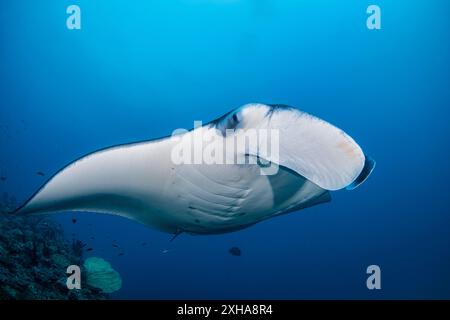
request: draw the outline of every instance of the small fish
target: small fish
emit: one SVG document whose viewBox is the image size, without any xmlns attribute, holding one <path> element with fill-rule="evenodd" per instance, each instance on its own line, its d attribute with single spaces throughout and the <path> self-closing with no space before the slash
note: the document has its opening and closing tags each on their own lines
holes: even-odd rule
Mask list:
<svg viewBox="0 0 450 320">
<path fill-rule="evenodd" d="M 119 253 L 118 256 L 123 256 L 125 254 L 123 253 Z"/>
<path fill-rule="evenodd" d="M 3 176 L 1 176 L 0 179 L 2 181 L 6 181 L 7 179 L 7 177 Z"/>
<path fill-rule="evenodd" d="M 72 222 L 74 225 L 77 221 L 78 220 L 74 218 L 73 220 L 72 218 Z"/>
<path fill-rule="evenodd" d="M 147 242 L 143 242 L 142 245 L 142 246 L 146 246 L 147 244 Z"/>
<path fill-rule="evenodd" d="M 118 245 L 114 243 L 111 245 L 114 247 L 118 247 Z"/>
<path fill-rule="evenodd" d="M 161 252 L 164 254 L 166 254 L 171 251 L 169 249 L 165 249 Z"/>
<path fill-rule="evenodd" d="M 91 236 L 93 237 L 90 237 L 91 240 L 95 239 L 95 237 Z"/>
<path fill-rule="evenodd" d="M 38 170 L 37 175 L 41 176 L 45 176 L 45 173 L 41 171 L 39 171 Z"/>
<path fill-rule="evenodd" d="M 241 250 L 237 247 L 233 247 L 229 249 L 229 253 L 234 256 L 241 256 Z"/>
<path fill-rule="evenodd" d="M 90 251 L 94 250 L 92 249 L 94 248 L 88 248 L 85 250 Z"/>
</svg>

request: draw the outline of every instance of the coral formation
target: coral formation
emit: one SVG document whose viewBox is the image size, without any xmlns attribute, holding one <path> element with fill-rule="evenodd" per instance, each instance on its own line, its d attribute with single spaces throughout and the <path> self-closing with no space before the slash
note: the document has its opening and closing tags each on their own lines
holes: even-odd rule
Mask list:
<svg viewBox="0 0 450 320">
<path fill-rule="evenodd" d="M 65 238 L 61 226 L 53 221 L 44 217 L 32 217 L 26 218 L 10 215 L 4 213 L 12 210 L 16 205 L 13 198 L 4 193 L 0 201 L 0 300 L 11 299 L 107 299 L 106 295 L 99 290 L 88 285 L 82 271 L 81 284 L 81 289 L 69 290 L 66 285 L 67 276 L 66 271 L 68 265 L 75 264 L 81 266 L 82 260 L 83 244 L 79 241 L 68 242 Z"/>
<path fill-rule="evenodd" d="M 104 293 L 111 293 L 116 291 L 120 289 L 122 285 L 122 281 L 120 276 L 118 272 L 114 270 L 108 262 L 101 258 L 97 257 L 92 257 L 85 260 L 84 264 L 84 268 L 86 272 L 87 283 L 93 287 L 101 289 Z"/>
</svg>

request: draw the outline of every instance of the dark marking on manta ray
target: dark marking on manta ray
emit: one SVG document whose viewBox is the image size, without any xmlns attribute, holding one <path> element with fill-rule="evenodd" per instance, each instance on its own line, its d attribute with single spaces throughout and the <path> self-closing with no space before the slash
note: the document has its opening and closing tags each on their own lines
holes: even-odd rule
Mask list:
<svg viewBox="0 0 450 320">
<path fill-rule="evenodd" d="M 38 171 L 36 174 L 40 176 L 45 176 L 45 173 L 41 171 Z"/>
<path fill-rule="evenodd" d="M 229 249 L 229 253 L 234 256 L 241 256 L 241 250 L 237 247 L 233 247 Z"/>
</svg>

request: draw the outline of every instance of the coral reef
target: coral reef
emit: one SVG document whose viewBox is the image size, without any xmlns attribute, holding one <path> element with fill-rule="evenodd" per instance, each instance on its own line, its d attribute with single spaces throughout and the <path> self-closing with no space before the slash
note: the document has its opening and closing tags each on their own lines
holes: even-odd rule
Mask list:
<svg viewBox="0 0 450 320">
<path fill-rule="evenodd" d="M 68 290 L 66 284 L 67 277 L 66 270 L 68 265 L 75 264 L 81 266 L 82 262 L 83 245 L 81 241 L 75 240 L 71 243 L 65 239 L 61 226 L 53 221 L 44 217 L 32 217 L 26 218 L 9 215 L 4 213 L 12 210 L 16 205 L 13 198 L 4 193 L 0 201 L 0 300 L 11 299 L 107 299 L 106 295 L 96 288 L 89 286 L 82 275 L 81 282 L 81 289 Z"/>
</svg>

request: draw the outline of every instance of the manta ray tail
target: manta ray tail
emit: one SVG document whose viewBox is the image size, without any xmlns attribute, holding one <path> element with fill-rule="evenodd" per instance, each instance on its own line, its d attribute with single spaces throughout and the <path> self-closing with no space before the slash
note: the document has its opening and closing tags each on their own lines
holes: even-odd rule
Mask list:
<svg viewBox="0 0 450 320">
<path fill-rule="evenodd" d="M 177 237 L 183 233 L 183 230 L 179 229 L 174 234 L 170 240 L 169 242 L 173 242 Z"/>
</svg>

